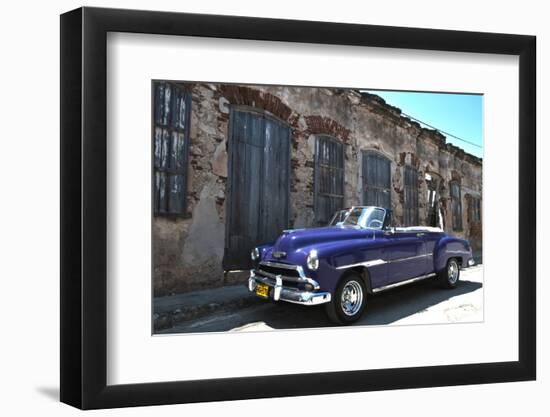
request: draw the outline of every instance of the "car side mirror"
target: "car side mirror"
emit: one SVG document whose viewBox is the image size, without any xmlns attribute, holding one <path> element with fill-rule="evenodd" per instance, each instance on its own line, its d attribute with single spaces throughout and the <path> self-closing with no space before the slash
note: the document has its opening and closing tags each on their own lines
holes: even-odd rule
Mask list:
<svg viewBox="0 0 550 417">
<path fill-rule="evenodd" d="M 386 227 L 384 231 L 384 234 L 387 235 L 393 235 L 395 232 L 395 228 L 393 227 Z"/>
</svg>

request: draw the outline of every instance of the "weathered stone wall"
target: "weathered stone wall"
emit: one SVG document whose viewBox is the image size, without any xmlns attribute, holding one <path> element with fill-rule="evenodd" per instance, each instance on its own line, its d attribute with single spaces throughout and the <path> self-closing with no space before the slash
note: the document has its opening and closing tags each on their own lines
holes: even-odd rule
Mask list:
<svg viewBox="0 0 550 417">
<path fill-rule="evenodd" d="M 153 224 L 154 287 L 156 296 L 223 284 L 227 280 L 222 269 L 225 235 L 226 184 L 228 175 L 227 150 L 229 111 L 231 105 L 244 105 L 263 109 L 289 124 L 292 130 L 290 199 L 291 207 L 289 227 L 307 227 L 313 225 L 313 170 L 315 134 L 329 134 L 345 144 L 345 206 L 361 205 L 362 184 L 361 151 L 376 150 L 391 160 L 392 185 L 391 198 L 395 224 L 401 224 L 403 220 L 403 180 L 402 167 L 406 164 L 414 166 L 418 172 L 420 224 L 425 224 L 427 216 L 427 185 L 424 179 L 426 173 L 441 176 L 442 184 L 440 203 L 444 213 L 445 229 L 455 235 L 469 239 L 475 251 L 481 251 L 481 224 L 470 222 L 470 201 L 472 196 L 482 198 L 482 165 L 479 159 L 450 144 L 446 144 L 444 136 L 435 131 L 422 128 L 419 124 L 400 115 L 400 110 L 387 105 L 378 96 L 362 95 L 356 91 L 322 88 L 263 86 L 243 86 L 212 84 L 192 84 L 192 105 L 188 173 L 187 216 L 176 219 L 154 217 Z M 463 231 L 453 231 L 450 209 L 449 184 L 451 180 L 459 180 L 462 190 Z"/>
</svg>

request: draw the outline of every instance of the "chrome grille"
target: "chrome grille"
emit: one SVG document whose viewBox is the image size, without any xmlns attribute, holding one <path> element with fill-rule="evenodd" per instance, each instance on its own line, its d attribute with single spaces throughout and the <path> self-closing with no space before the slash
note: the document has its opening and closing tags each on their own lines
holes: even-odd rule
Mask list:
<svg viewBox="0 0 550 417">
<path fill-rule="evenodd" d="M 283 277 L 287 276 L 288 277 L 293 277 L 297 278 L 300 277 L 299 271 L 295 269 L 290 269 L 272 266 L 266 265 L 261 264 L 260 266 L 259 264 L 259 272 L 266 272 L 269 274 L 276 275 L 280 275 Z"/>
</svg>

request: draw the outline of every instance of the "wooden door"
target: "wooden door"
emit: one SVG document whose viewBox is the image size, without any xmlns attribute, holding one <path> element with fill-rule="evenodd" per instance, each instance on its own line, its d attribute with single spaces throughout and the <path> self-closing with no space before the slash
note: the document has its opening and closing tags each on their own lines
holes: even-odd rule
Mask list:
<svg viewBox="0 0 550 417">
<path fill-rule="evenodd" d="M 251 267 L 250 252 L 257 245 L 274 241 L 284 229 L 288 227 L 289 211 L 290 138 L 290 129 L 285 123 L 264 114 L 253 111 L 232 109 L 230 116 L 228 188 L 229 188 L 225 252 L 223 266 L 225 270 L 247 269 Z"/>
</svg>

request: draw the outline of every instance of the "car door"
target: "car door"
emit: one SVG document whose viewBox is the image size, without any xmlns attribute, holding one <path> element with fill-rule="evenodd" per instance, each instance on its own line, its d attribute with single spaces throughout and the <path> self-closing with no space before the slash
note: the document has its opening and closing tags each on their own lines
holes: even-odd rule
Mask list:
<svg viewBox="0 0 550 417">
<path fill-rule="evenodd" d="M 359 259 L 365 260 L 369 273 L 371 288 L 378 288 L 387 284 L 387 266 L 388 266 L 386 257 L 387 249 L 387 241 L 381 232 L 375 232 L 376 240 L 368 242 L 363 249 Z"/>
<path fill-rule="evenodd" d="M 433 258 L 434 250 L 438 241 L 444 236 L 444 232 L 439 232 L 427 231 L 423 237 L 425 241 L 426 245 L 426 269 L 425 274 L 427 274 L 435 272 L 434 257 Z"/>
<path fill-rule="evenodd" d="M 387 261 L 387 283 L 389 284 L 407 280 L 425 274 L 427 270 L 427 263 L 425 233 L 413 231 L 400 231 L 397 228 L 394 233 L 386 234 L 387 241 L 385 257 Z"/>
</svg>

